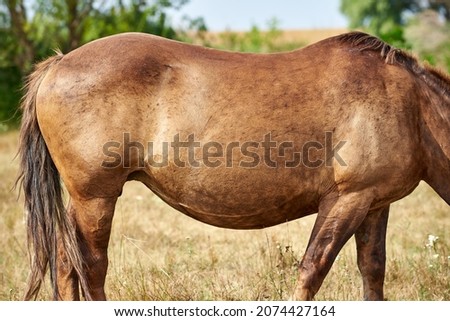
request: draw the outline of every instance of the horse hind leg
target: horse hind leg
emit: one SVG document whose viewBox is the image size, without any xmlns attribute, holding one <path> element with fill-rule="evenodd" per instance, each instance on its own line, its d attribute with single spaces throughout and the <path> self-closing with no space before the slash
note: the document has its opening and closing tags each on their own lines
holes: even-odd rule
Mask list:
<svg viewBox="0 0 450 321">
<path fill-rule="evenodd" d="M 386 232 L 389 213 L 389 206 L 369 213 L 355 234 L 355 238 L 357 249 L 357 262 L 363 281 L 364 300 L 384 300 L 383 288 L 385 273 L 386 252 L 385 248 Z"/>
<path fill-rule="evenodd" d="M 76 232 L 78 240 L 78 245 L 81 251 L 87 286 L 84 295 L 86 298 L 94 300 L 106 300 L 104 288 L 108 262 L 107 249 L 109 241 L 113 216 L 117 197 L 105 198 L 82 199 L 72 198 L 69 213 L 76 227 Z M 65 249 L 61 249 L 58 264 L 57 281 L 61 298 L 64 300 L 79 300 L 79 294 L 78 285 L 79 281 L 77 274 L 71 266 L 66 264 L 65 253 Z"/>
<path fill-rule="evenodd" d="M 65 300 L 72 300 L 70 301 L 80 300 L 79 289 L 79 282 L 78 275 L 74 267 L 70 262 L 68 257 L 67 250 L 64 246 L 63 239 L 62 241 L 63 236 L 59 234 L 57 243 L 58 247 L 57 258 L 57 281 L 59 296 L 60 299 Z M 75 226 L 75 210 L 71 203 L 69 204 L 67 214 L 69 218 L 72 225 Z"/>
<path fill-rule="evenodd" d="M 324 198 L 320 204 L 317 218 L 304 256 L 300 264 L 299 271 L 299 276 L 293 299 L 300 300 L 312 300 L 319 289 L 324 279 L 331 267 L 337 255 L 343 246 L 359 227 L 364 220 L 368 212 L 373 197 L 370 191 L 345 194 L 340 196 L 330 195 Z"/>
</svg>

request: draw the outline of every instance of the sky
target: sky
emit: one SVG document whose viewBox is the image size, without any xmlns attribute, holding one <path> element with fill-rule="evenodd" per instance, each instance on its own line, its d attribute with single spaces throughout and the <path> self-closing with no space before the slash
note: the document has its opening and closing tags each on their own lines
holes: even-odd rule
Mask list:
<svg viewBox="0 0 450 321">
<path fill-rule="evenodd" d="M 181 8 L 179 12 L 172 13 L 172 20 L 176 26 L 184 14 L 192 18 L 199 17 L 203 17 L 209 31 L 236 30 L 242 31 L 249 30 L 254 24 L 263 29 L 268 26 L 268 21 L 276 17 L 279 22 L 278 29 L 306 29 L 339 28 L 347 27 L 347 23 L 346 18 L 339 12 L 340 0 L 190 0 L 190 2 Z"/>
</svg>

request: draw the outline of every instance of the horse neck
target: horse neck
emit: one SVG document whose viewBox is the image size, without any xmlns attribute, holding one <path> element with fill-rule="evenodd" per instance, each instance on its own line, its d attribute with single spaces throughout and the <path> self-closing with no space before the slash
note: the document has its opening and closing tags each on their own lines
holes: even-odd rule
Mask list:
<svg viewBox="0 0 450 321">
<path fill-rule="evenodd" d="M 445 95 L 440 95 L 430 88 L 422 89 L 423 94 L 421 106 L 421 112 L 422 116 L 421 125 L 422 148 L 425 156 L 426 172 L 424 180 L 450 205 L 450 97 Z"/>
</svg>

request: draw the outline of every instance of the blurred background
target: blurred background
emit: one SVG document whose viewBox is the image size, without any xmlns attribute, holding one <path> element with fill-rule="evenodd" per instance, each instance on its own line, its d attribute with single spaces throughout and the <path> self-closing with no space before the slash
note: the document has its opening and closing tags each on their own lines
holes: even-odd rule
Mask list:
<svg viewBox="0 0 450 321">
<path fill-rule="evenodd" d="M 282 0 L 275 1 L 239 0 L 220 1 L 216 0 L 84 0 L 0 0 L 0 132 L 17 127 L 20 119 L 17 109 L 24 77 L 30 72 L 34 63 L 52 54 L 54 49 L 59 48 L 65 53 L 97 38 L 121 32 L 134 31 L 144 32 L 192 43 L 224 49 L 249 52 L 271 52 L 295 49 L 333 35 L 356 29 L 371 33 L 396 46 L 411 51 L 419 58 L 450 72 L 450 0 L 332 0 L 310 1 Z"/>
</svg>

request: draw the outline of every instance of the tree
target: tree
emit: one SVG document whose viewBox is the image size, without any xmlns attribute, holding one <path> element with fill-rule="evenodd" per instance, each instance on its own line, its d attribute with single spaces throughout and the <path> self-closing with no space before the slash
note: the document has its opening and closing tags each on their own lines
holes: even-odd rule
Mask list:
<svg viewBox="0 0 450 321">
<path fill-rule="evenodd" d="M 346 0 L 342 0 L 341 5 L 341 11 L 349 18 L 350 28 L 361 28 L 380 37 L 384 40 L 396 46 L 413 50 L 415 54 L 431 63 L 450 69 L 450 58 L 448 54 L 450 47 L 450 0 Z"/>
<path fill-rule="evenodd" d="M 168 38 L 178 38 L 178 32 L 171 26 L 166 13 L 167 9 L 179 9 L 189 1 L 185 0 L 161 0 L 153 1 L 131 0 L 126 4 L 123 1 L 119 0 L 116 5 L 102 10 L 97 10 L 85 21 L 89 26 L 89 32 L 85 34 L 84 43 L 90 40 L 120 32 L 134 31 L 155 34 Z M 190 19 L 193 21 L 198 21 L 198 19 Z"/>
<path fill-rule="evenodd" d="M 362 28 L 390 42 L 404 43 L 403 32 L 403 28 L 411 18 L 418 13 L 429 9 L 437 11 L 443 19 L 450 23 L 450 0 L 342 0 L 340 9 L 342 13 L 348 17 L 351 28 Z"/>
<path fill-rule="evenodd" d="M 0 53 L 0 65 L 15 65 L 25 72 L 29 71 L 32 64 L 35 60 L 50 55 L 53 49 L 58 48 L 65 52 L 72 50 L 89 41 L 100 37 L 120 32 L 133 31 L 140 31 L 159 35 L 170 38 L 177 38 L 177 31 L 171 26 L 166 12 L 170 9 L 179 9 L 189 1 L 187 0 L 94 0 L 38 0 L 34 1 L 18 0 L 0 0 L 0 45 L 3 50 Z M 191 21 L 202 21 L 197 18 Z M 204 24 L 200 26 L 204 28 Z"/>
<path fill-rule="evenodd" d="M 22 70 L 29 70 L 35 54 L 33 43 L 27 32 L 27 12 L 23 0 L 7 0 L 0 2 L 0 13 L 2 17 L 1 29 L 0 33 L 3 40 L 0 44 L 6 57 L 1 57 L 0 61 L 12 60 L 14 64 Z"/>
<path fill-rule="evenodd" d="M 404 36 L 406 41 L 413 52 L 421 58 L 426 60 L 431 64 L 450 70 L 450 23 L 443 21 L 440 17 L 438 12 L 431 10 L 427 10 L 418 14 L 410 20 L 405 28 Z"/>
<path fill-rule="evenodd" d="M 362 28 L 382 38 L 387 41 L 395 43 L 403 41 L 403 31 L 402 26 L 406 23 L 408 15 L 418 12 L 421 8 L 421 0 L 342 0 L 340 10 L 348 17 L 351 28 Z"/>
<path fill-rule="evenodd" d="M 159 35 L 170 38 L 177 38 L 181 33 L 172 26 L 167 15 L 169 9 L 181 9 L 189 0 L 34 0 L 0 0 L 0 122 L 14 114 L 18 103 L 21 80 L 31 69 L 34 62 L 42 59 L 52 54 L 54 49 L 59 49 L 65 52 L 72 50 L 91 40 L 116 33 L 130 31 L 140 31 Z M 191 19 L 191 27 L 202 29 L 206 28 L 201 18 Z"/>
<path fill-rule="evenodd" d="M 445 17 L 446 21 L 450 22 L 450 0 L 429 0 L 429 5 L 430 9 L 432 9 L 438 12 Z"/>
</svg>

